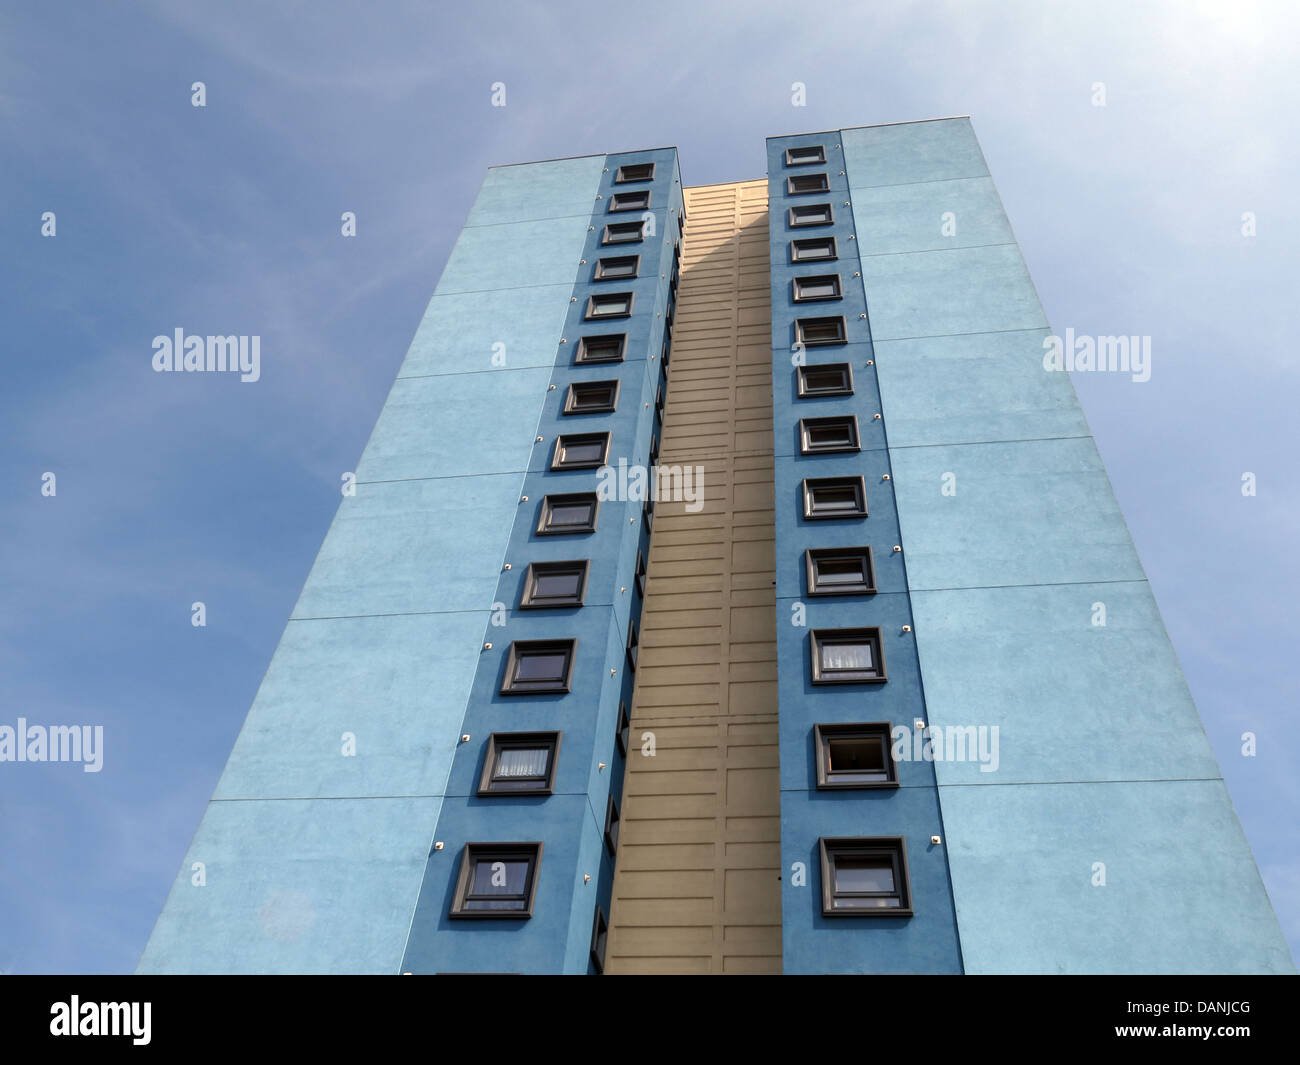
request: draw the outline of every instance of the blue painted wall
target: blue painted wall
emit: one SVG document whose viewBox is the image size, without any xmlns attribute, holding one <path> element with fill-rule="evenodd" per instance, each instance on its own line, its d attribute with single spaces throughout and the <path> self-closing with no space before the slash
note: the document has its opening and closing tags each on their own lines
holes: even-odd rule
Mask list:
<svg viewBox="0 0 1300 1065">
<path fill-rule="evenodd" d="M 1067 374 L 1043 370 L 1043 340 L 1050 331 L 968 119 L 846 129 L 839 133 L 869 315 L 922 677 L 931 726 L 980 725 L 999 728 L 999 768 L 987 773 L 974 761 L 935 762 L 963 957 L 968 972 L 1291 972 L 1292 963 Z M 954 475 L 955 495 L 941 494 L 944 474 Z M 1105 604 L 1106 625 L 1096 625 L 1097 604 Z M 949 212 L 956 234 L 942 231 Z"/>
</svg>

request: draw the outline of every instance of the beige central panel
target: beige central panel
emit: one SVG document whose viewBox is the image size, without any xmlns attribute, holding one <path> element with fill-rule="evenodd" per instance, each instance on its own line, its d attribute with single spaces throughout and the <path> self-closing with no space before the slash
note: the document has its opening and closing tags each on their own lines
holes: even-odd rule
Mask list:
<svg viewBox="0 0 1300 1065">
<path fill-rule="evenodd" d="M 692 514 L 685 501 L 657 503 L 649 559 L 606 965 L 608 973 L 779 973 L 781 969 L 779 802 L 774 574 L 773 462 L 767 182 L 761 180 L 685 189 L 686 219 L 660 460 L 661 466 L 703 467 L 703 508 Z M 644 733 L 653 733 L 654 756 L 645 755 Z"/>
</svg>

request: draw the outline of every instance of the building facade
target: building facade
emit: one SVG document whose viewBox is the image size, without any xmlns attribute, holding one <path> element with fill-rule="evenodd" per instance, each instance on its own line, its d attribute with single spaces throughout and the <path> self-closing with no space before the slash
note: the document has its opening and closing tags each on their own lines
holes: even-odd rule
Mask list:
<svg viewBox="0 0 1300 1065">
<path fill-rule="evenodd" d="M 674 148 L 490 169 L 315 563 L 140 963 L 141 972 L 905 973 L 1290 972 L 1293 965 L 1067 374 L 1043 368 L 1048 325 L 968 120 L 959 118 L 769 138 L 767 179 L 684 189 Z"/>
</svg>

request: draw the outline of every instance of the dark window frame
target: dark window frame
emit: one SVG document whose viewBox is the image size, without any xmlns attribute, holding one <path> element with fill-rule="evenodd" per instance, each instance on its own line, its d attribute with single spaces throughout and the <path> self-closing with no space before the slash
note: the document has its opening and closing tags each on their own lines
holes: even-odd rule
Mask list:
<svg viewBox="0 0 1300 1065">
<path fill-rule="evenodd" d="M 548 796 L 553 794 L 562 732 L 555 730 L 536 732 L 490 732 L 487 742 L 483 768 L 480 777 L 477 793 L 478 797 Z M 498 780 L 496 773 L 498 757 L 502 751 L 512 749 L 534 749 L 546 746 L 549 750 L 546 778 L 544 782 L 537 783 L 531 787 L 492 787 Z"/>
<path fill-rule="evenodd" d="M 603 838 L 607 851 L 611 856 L 616 857 L 618 849 L 620 815 L 617 803 L 612 793 L 607 796 L 607 806 L 603 834 Z"/>
<path fill-rule="evenodd" d="M 570 382 L 560 412 L 565 416 L 612 413 L 616 411 L 622 383 L 618 378 L 598 381 L 582 382 Z M 602 392 L 609 397 L 598 404 L 587 407 L 579 407 L 579 398 L 582 393 L 596 395 Z"/>
<path fill-rule="evenodd" d="M 582 535 L 596 532 L 600 505 L 599 495 L 594 492 L 576 493 L 549 494 L 544 496 L 540 508 L 538 524 L 534 534 L 538 536 L 565 535 Z M 548 520 L 557 506 L 572 506 L 581 503 L 590 504 L 590 521 L 581 527 L 550 527 Z"/>
<path fill-rule="evenodd" d="M 533 916 L 544 845 L 541 841 L 524 842 L 470 842 L 465 844 L 448 917 L 460 919 L 527 919 Z M 472 900 L 470 893 L 474 871 L 480 861 L 525 860 L 529 863 L 527 890 L 518 896 L 522 904 L 519 909 L 466 909 L 466 905 Z"/>
<path fill-rule="evenodd" d="M 627 636 L 625 647 L 625 656 L 632 673 L 636 672 L 639 653 L 639 629 L 635 619 L 629 618 Z"/>
<path fill-rule="evenodd" d="M 840 346 L 848 343 L 846 316 L 841 315 L 800 318 L 795 319 L 795 341 L 805 348 L 831 346 Z M 830 337 L 811 337 L 807 335 L 810 328 L 835 328 L 835 335 Z"/>
<path fill-rule="evenodd" d="M 797 367 L 797 397 L 801 399 L 811 399 L 854 395 L 854 390 L 851 364 L 847 362 L 841 363 L 817 364 L 805 364 Z M 839 373 L 841 384 L 835 387 L 822 387 L 818 389 L 810 387 L 807 380 L 809 372 Z"/>
<path fill-rule="evenodd" d="M 634 584 L 640 597 L 644 600 L 646 592 L 646 585 L 648 577 L 648 569 L 646 557 L 642 550 L 638 549 L 636 557 L 634 576 Z"/>
<path fill-rule="evenodd" d="M 574 353 L 574 363 L 578 365 L 599 364 L 610 364 L 624 361 L 627 342 L 627 333 L 619 334 L 603 334 L 585 335 L 580 337 Z M 616 341 L 616 354 L 590 354 L 593 342 L 601 342 L 601 348 L 607 348 L 610 341 Z"/>
<path fill-rule="evenodd" d="M 822 888 L 822 916 L 827 917 L 910 917 L 914 914 L 905 838 L 901 836 L 884 837 L 819 837 L 819 859 Z M 888 893 L 839 893 L 834 890 L 835 861 L 844 858 L 877 858 L 883 855 L 892 858 L 895 891 Z M 898 897 L 899 905 L 895 907 L 835 907 L 836 898 Z"/>
<path fill-rule="evenodd" d="M 877 594 L 878 589 L 874 567 L 873 551 L 870 545 L 846 547 L 810 548 L 805 550 L 806 595 L 810 597 L 834 597 Z M 847 584 L 819 583 L 819 567 L 827 562 L 852 558 L 861 561 L 864 579 L 863 583 Z"/>
<path fill-rule="evenodd" d="M 652 190 L 647 188 L 613 193 L 610 196 L 607 213 L 618 213 L 636 211 L 646 211 L 650 209 L 652 198 Z"/>
<path fill-rule="evenodd" d="M 656 162 L 643 162 L 622 165 L 617 168 L 613 183 L 618 184 L 636 183 L 654 180 Z M 647 172 L 642 176 L 631 176 L 627 172 L 631 170 L 643 170 Z"/>
<path fill-rule="evenodd" d="M 575 560 L 531 562 L 525 575 L 518 609 L 525 610 L 559 609 L 581 607 L 584 603 L 590 569 L 590 561 L 586 559 Z M 539 598 L 534 591 L 535 578 L 542 575 L 556 576 L 570 571 L 578 576 L 578 588 L 574 596 Z"/>
<path fill-rule="evenodd" d="M 792 175 L 786 179 L 786 196 L 821 194 L 828 193 L 830 189 L 829 173 L 820 173 L 818 174 L 808 174 Z M 814 179 L 819 179 L 815 187 L 799 187 L 804 185 L 811 186 Z"/>
<path fill-rule="evenodd" d="M 838 249 L 837 237 L 796 238 L 790 241 L 790 263 L 829 262 L 838 260 Z M 816 246 L 826 245 L 830 253 L 829 255 L 813 255 L 801 254 Z"/>
<path fill-rule="evenodd" d="M 597 903 L 595 909 L 589 955 L 598 973 L 603 975 L 606 955 L 608 928 L 608 922 L 601 907 Z"/>
<path fill-rule="evenodd" d="M 792 205 L 787 210 L 787 228 L 809 228 L 830 225 L 834 225 L 834 207 L 829 201 L 825 203 Z M 824 209 L 825 217 L 812 220 L 801 220 L 801 215 L 808 216 L 818 209 Z"/>
<path fill-rule="evenodd" d="M 793 303 L 807 303 L 843 300 L 843 289 L 842 278 L 839 273 L 798 276 L 791 278 L 791 297 Z M 820 295 L 810 295 L 804 294 L 805 288 L 815 283 L 824 286 L 829 282 L 833 290 L 830 294 Z"/>
<path fill-rule="evenodd" d="M 593 281 L 604 281 L 636 279 L 639 275 L 641 255 L 606 256 L 599 258 L 593 271 Z M 611 263 L 630 263 L 632 273 L 608 273 Z"/>
<path fill-rule="evenodd" d="M 824 144 L 796 146 L 785 150 L 785 167 L 812 165 L 824 165 L 826 161 L 826 150 Z M 795 153 L 818 152 L 817 157 L 797 158 Z"/>
<path fill-rule="evenodd" d="M 645 222 L 634 222 L 611 223 L 604 226 L 600 243 L 602 247 L 645 242 Z M 630 233 L 634 228 L 638 234 L 634 237 L 621 235 Z"/>
<path fill-rule="evenodd" d="M 798 427 L 801 455 L 838 454 L 859 452 L 861 448 L 861 440 L 856 415 L 833 415 L 824 417 L 800 418 Z M 828 446 L 815 446 L 812 442 L 812 435 L 819 429 L 827 428 L 834 425 L 842 426 L 848 430 L 846 443 Z"/>
<path fill-rule="evenodd" d="M 822 790 L 895 789 L 899 787 L 897 763 L 893 756 L 892 722 L 854 722 L 850 723 L 815 723 L 814 728 L 814 745 L 816 768 L 816 788 Z M 831 741 L 844 739 L 865 739 L 880 740 L 882 747 L 882 764 L 883 780 L 851 780 L 852 770 L 833 770 L 830 763 Z"/>
<path fill-rule="evenodd" d="M 635 293 L 631 291 L 613 293 L 597 293 L 589 295 L 584 316 L 584 321 L 594 321 L 615 320 L 632 317 Z M 625 297 L 626 309 L 615 313 L 607 313 L 599 314 L 595 313 L 597 307 L 603 304 L 611 304 L 615 301 L 624 302 Z"/>
<path fill-rule="evenodd" d="M 608 431 L 593 432 L 565 433 L 557 435 L 552 454 L 549 469 L 555 471 L 586 470 L 597 469 L 606 465 L 612 442 L 612 433 Z M 601 446 L 599 458 L 567 461 L 562 456 L 567 449 L 599 442 Z"/>
<path fill-rule="evenodd" d="M 861 474 L 848 476 L 817 478 L 804 478 L 801 484 L 801 490 L 803 501 L 803 515 L 805 520 L 863 519 L 868 517 L 868 511 L 864 478 Z M 815 496 L 818 489 L 829 490 L 850 487 L 854 490 L 858 504 L 854 510 L 816 512 Z"/>
<path fill-rule="evenodd" d="M 622 756 L 627 759 L 631 736 L 630 712 L 626 702 L 620 699 L 616 732 L 616 744 Z"/>
<path fill-rule="evenodd" d="M 576 637 L 539 640 L 516 640 L 511 643 L 507 653 L 499 694 L 503 696 L 558 695 L 568 694 L 571 690 L 578 643 Z M 552 655 L 562 652 L 565 656 L 563 676 L 555 680 L 539 681 L 522 681 L 518 679 L 519 664 L 525 657 L 532 656 Z"/>
<path fill-rule="evenodd" d="M 852 628 L 822 628 L 809 630 L 809 641 L 811 656 L 811 684 L 819 686 L 836 686 L 886 683 L 887 677 L 880 627 L 856 627 Z M 876 664 L 874 671 L 858 670 L 828 670 L 823 664 L 822 649 L 830 644 L 867 644 L 871 647 L 873 660 Z"/>
</svg>

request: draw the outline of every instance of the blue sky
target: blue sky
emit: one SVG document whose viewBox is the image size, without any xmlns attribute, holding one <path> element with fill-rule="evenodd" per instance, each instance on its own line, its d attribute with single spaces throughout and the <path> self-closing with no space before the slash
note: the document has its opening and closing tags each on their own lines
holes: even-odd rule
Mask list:
<svg viewBox="0 0 1300 1065">
<path fill-rule="evenodd" d="M 1058 333 L 1151 335 L 1152 379 L 1076 373 L 1077 389 L 1293 954 L 1300 941 L 1300 725 L 1296 696 L 1300 428 L 1290 314 L 1296 298 L 1297 14 L 1283 3 L 873 3 L 799 9 L 785 3 L 578 5 L 264 2 L 11 5 L 0 11 L 0 360 L 0 720 L 103 725 L 104 771 L 91 774 L 67 764 L 0 764 L 0 972 L 121 972 L 133 969 L 337 505 L 340 473 L 353 469 L 488 165 L 676 144 L 686 185 L 763 177 L 766 135 L 969 113 L 1052 325 Z M 175 330 L 262 336 L 262 380 L 151 371 L 152 337 Z M 340 238 L 341 212 L 357 212 L 357 238 Z M 207 604 L 206 628 L 190 625 L 191 602 Z M 507 107 L 491 107 L 491 83 L 506 83 Z M 1255 758 L 1240 755 L 1242 732 L 1259 736 Z M 191 107 L 192 82 L 206 83 L 207 107 Z M 57 237 L 40 236 L 45 211 L 56 212 Z M 807 106 L 791 106 L 794 81 L 807 84 Z M 57 496 L 40 495 L 45 471 L 57 474 Z M 1257 236 L 1242 236 L 1242 213 L 1255 212 Z M 1257 475 L 1257 496 L 1240 493 L 1245 471 Z M 1106 107 L 1092 106 L 1095 82 L 1106 84 Z"/>
</svg>

